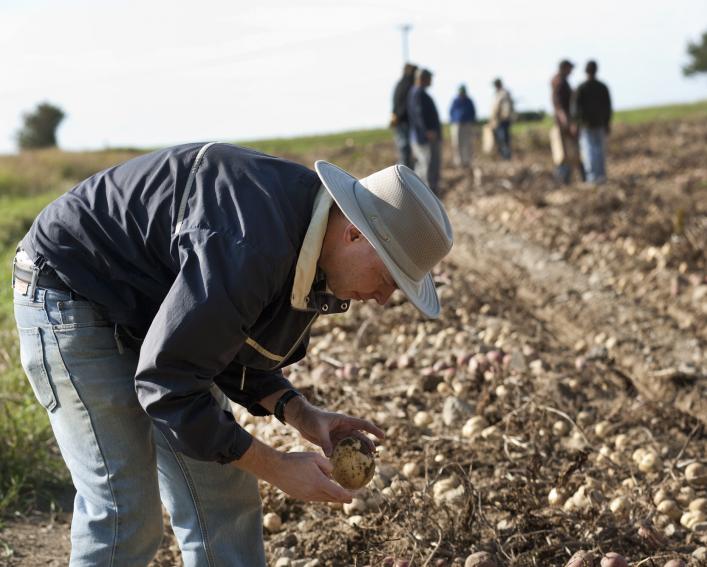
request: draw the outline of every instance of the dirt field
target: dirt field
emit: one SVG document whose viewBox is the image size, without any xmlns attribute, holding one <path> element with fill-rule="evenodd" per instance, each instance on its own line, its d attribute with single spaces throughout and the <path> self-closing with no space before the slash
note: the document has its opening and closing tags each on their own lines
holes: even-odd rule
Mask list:
<svg viewBox="0 0 707 567">
<path fill-rule="evenodd" d="M 704 253 L 707 243 L 707 120 L 618 127 L 610 140 L 609 183 L 598 188 L 575 184 L 560 188 L 553 181 L 545 136 L 531 133 L 520 139 L 514 160 L 505 164 L 479 155 L 473 172 L 444 169 L 444 196 L 455 231 L 455 248 L 437 274 L 444 311 L 439 321 L 425 321 L 398 295 L 385 310 L 361 303 L 344 316 L 324 318 L 315 327 L 308 361 L 290 369 L 290 379 L 316 403 L 372 419 L 388 432 L 379 450 L 377 475 L 352 506 L 305 505 L 263 485 L 264 510 L 282 518 L 282 529 L 265 533 L 268 556 L 272 566 L 461 566 L 472 551 L 490 551 L 499 566 L 563 566 L 578 549 L 622 553 L 632 566 L 661 566 L 677 557 L 692 565 L 707 565 L 707 472 L 699 464 L 707 465 L 707 279 Z M 1 533 L 0 565 L 65 565 L 69 554 L 67 514 L 41 514 L 7 523 Z M 393 162 L 392 144 L 373 148 L 346 147 L 330 155 L 295 156 L 306 163 L 322 156 L 362 174 Z M 282 448 L 301 447 L 301 441 L 279 424 L 238 414 L 255 434 Z M 169 536 L 153 566 L 179 565 L 178 550 Z"/>
</svg>

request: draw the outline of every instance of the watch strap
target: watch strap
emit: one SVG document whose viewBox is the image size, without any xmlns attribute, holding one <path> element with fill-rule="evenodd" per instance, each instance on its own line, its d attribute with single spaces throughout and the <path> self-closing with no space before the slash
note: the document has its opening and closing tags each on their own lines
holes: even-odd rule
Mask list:
<svg viewBox="0 0 707 567">
<path fill-rule="evenodd" d="M 283 393 L 277 401 L 274 408 L 274 415 L 281 423 L 285 424 L 284 413 L 285 407 L 288 402 L 295 397 L 303 395 L 295 389 L 289 389 Z"/>
</svg>

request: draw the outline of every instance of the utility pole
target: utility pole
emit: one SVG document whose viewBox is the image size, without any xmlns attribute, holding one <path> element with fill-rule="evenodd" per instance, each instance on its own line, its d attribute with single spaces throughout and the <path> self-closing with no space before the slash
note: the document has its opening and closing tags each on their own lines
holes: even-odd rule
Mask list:
<svg viewBox="0 0 707 567">
<path fill-rule="evenodd" d="M 399 26 L 402 33 L 402 45 L 403 59 L 403 63 L 409 62 L 408 34 L 412 28 L 412 24 L 404 24 Z"/>
</svg>

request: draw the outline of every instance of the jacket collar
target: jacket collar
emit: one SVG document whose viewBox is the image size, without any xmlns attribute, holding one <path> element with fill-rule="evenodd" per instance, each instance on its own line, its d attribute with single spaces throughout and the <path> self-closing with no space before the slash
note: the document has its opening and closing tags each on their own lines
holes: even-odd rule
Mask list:
<svg viewBox="0 0 707 567">
<path fill-rule="evenodd" d="M 328 191 L 321 185 L 313 205 L 312 216 L 298 257 L 291 297 L 291 304 L 294 309 L 308 311 L 316 311 L 323 314 L 340 313 L 348 310 L 349 300 L 340 300 L 328 291 L 324 274 L 317 266 L 328 222 L 329 211 L 333 201 Z"/>
</svg>

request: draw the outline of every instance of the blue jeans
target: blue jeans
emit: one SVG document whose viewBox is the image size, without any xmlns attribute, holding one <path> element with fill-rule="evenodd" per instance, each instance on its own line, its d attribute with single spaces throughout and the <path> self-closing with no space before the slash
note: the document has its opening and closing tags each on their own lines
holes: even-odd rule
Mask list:
<svg viewBox="0 0 707 567">
<path fill-rule="evenodd" d="M 147 565 L 157 551 L 163 535 L 162 503 L 169 513 L 174 532 L 179 542 L 185 566 L 243 566 L 265 565 L 262 532 L 261 504 L 256 478 L 232 465 L 196 461 L 174 451 L 155 427 L 138 402 L 133 385 L 138 356 L 132 349 L 118 349 L 113 326 L 91 304 L 67 292 L 35 287 L 24 294 L 14 289 L 15 314 L 20 340 L 21 362 L 38 401 L 47 410 L 52 428 L 76 489 L 71 530 L 71 567 L 134 567 Z"/>
<path fill-rule="evenodd" d="M 412 169 L 414 166 L 410 136 L 410 125 L 406 122 L 396 124 L 395 129 L 395 142 L 398 153 L 398 163 L 406 166 Z"/>
<path fill-rule="evenodd" d="M 499 123 L 494 130 L 494 135 L 499 154 L 503 159 L 508 160 L 511 158 L 511 146 L 510 125 L 510 121 L 504 120 Z"/>
<path fill-rule="evenodd" d="M 606 180 L 605 157 L 605 148 L 606 132 L 605 128 L 586 128 L 582 127 L 579 132 L 579 142 L 582 161 L 586 175 L 586 181 L 592 183 L 601 183 Z"/>
<path fill-rule="evenodd" d="M 438 196 L 441 162 L 441 144 L 439 140 L 435 140 L 424 144 L 420 144 L 415 142 L 412 143 L 413 154 L 415 159 L 415 172 L 428 186 Z"/>
</svg>

